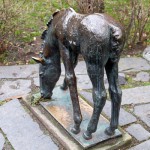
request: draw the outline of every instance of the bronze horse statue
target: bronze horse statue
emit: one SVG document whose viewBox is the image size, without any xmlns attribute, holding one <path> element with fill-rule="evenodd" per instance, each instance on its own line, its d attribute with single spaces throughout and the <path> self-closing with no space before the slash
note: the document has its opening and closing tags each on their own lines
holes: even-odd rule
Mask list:
<svg viewBox="0 0 150 150">
<path fill-rule="evenodd" d="M 60 58 L 62 58 L 65 68 L 65 77 L 64 82 L 61 88 L 64 90 L 69 87 L 71 99 L 72 100 L 73 112 L 74 126 L 71 130 L 74 134 L 78 134 L 80 131 L 80 126 L 82 119 L 79 103 L 77 89 L 76 78 L 75 74 L 74 69 L 77 64 L 79 54 L 81 54 L 85 60 L 88 74 L 92 83 L 93 89 L 93 100 L 94 104 L 93 113 L 91 119 L 89 123 L 86 131 L 83 135 L 84 138 L 88 140 L 92 138 L 92 133 L 96 132 L 99 117 L 104 106 L 106 101 L 106 91 L 104 85 L 104 70 L 105 68 L 109 84 L 109 89 L 110 97 L 112 102 L 110 126 L 105 130 L 105 134 L 112 135 L 115 133 L 115 129 L 118 127 L 118 123 L 122 92 L 119 86 L 118 81 L 118 62 L 125 43 L 125 35 L 123 27 L 112 18 L 105 14 L 101 14 L 97 13 L 93 14 L 85 14 L 85 15 L 76 13 L 72 8 L 65 9 L 56 12 L 51 16 L 50 20 L 47 25 L 49 27 L 44 31 L 42 35 L 43 42 L 42 46 L 43 50 L 39 58 L 33 58 L 36 62 L 40 63 L 40 84 L 41 96 L 44 98 L 51 98 L 54 87 L 60 76 L 61 72 L 61 65 Z"/>
</svg>

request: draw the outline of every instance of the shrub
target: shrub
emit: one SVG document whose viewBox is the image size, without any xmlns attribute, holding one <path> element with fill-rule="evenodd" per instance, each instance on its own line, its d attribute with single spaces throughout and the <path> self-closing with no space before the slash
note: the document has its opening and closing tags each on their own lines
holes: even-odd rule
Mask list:
<svg viewBox="0 0 150 150">
<path fill-rule="evenodd" d="M 149 22 L 150 20 L 150 11 L 149 4 L 148 0 L 131 0 L 133 1 L 127 0 L 124 1 L 120 0 L 116 0 L 112 1 L 108 0 L 107 1 L 106 7 L 107 6 L 106 11 L 108 12 L 120 21 L 125 26 L 126 32 L 126 47 L 129 48 L 133 48 L 138 44 L 147 44 L 148 41 L 149 43 L 150 35 L 150 26 Z"/>
<path fill-rule="evenodd" d="M 89 13 L 96 13 L 94 12 L 99 13 L 105 12 L 104 11 L 104 0 L 76 0 L 78 5 L 79 12 L 84 14 Z"/>
</svg>

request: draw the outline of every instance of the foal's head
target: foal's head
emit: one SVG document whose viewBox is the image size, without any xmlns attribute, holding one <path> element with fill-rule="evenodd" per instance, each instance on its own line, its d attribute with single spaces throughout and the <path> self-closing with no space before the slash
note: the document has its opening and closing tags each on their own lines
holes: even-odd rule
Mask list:
<svg viewBox="0 0 150 150">
<path fill-rule="evenodd" d="M 40 86 L 41 97 L 46 98 L 51 98 L 52 94 L 52 92 L 60 76 L 61 71 L 60 62 L 60 55 L 57 44 L 57 40 L 53 34 L 53 27 L 52 22 L 54 15 L 58 12 L 55 12 L 51 18 L 47 25 L 48 27 L 48 29 L 44 31 L 41 37 L 43 39 L 42 48 L 42 52 L 40 52 L 40 57 L 38 58 L 33 57 L 33 58 L 36 62 L 40 64 L 39 70 Z"/>
</svg>

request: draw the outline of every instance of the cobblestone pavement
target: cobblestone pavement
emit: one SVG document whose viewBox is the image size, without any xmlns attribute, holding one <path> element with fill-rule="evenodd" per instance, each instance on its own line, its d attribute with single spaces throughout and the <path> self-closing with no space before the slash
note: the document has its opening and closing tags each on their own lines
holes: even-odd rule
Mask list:
<svg viewBox="0 0 150 150">
<path fill-rule="evenodd" d="M 29 112 L 20 102 L 17 98 L 28 94 L 36 90 L 39 86 L 38 69 L 38 65 L 23 65 L 21 66 L 0 66 L 0 150 L 4 149 L 7 150 L 15 149 L 16 150 L 50 150 L 60 149 L 59 144 L 48 132 Z M 131 146 L 126 149 L 135 150 L 150 150 L 150 64 L 145 60 L 141 58 L 121 58 L 119 65 L 119 82 L 123 87 L 123 95 L 120 116 L 120 126 L 128 132 L 133 138 Z M 85 63 L 81 60 L 76 67 L 75 72 L 77 77 L 78 87 L 78 91 L 80 95 L 86 98 L 88 102 L 92 105 L 93 104 L 91 91 L 92 87 L 91 83 L 87 74 Z M 111 115 L 110 110 L 111 104 L 109 97 L 104 108 L 103 113 L 109 120 Z M 64 78 L 65 72 L 62 64 L 62 74 L 59 81 L 57 82 L 57 86 L 62 84 Z M 108 83 L 105 75 L 105 86 L 108 90 Z M 134 85 L 129 86 L 131 81 Z"/>
</svg>

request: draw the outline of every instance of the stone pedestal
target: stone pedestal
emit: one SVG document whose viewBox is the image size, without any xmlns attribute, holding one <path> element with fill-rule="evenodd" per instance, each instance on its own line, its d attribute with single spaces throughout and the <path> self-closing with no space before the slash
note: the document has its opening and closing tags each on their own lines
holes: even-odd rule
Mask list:
<svg viewBox="0 0 150 150">
<path fill-rule="evenodd" d="M 131 136 L 130 136 L 125 132 L 121 129 L 117 129 L 114 135 L 113 136 L 109 136 L 104 133 L 105 129 L 109 126 L 109 122 L 106 118 L 101 115 L 99 119 L 98 127 L 91 140 L 85 140 L 83 137 L 83 133 L 87 128 L 87 126 L 91 117 L 93 108 L 86 102 L 80 97 L 79 97 L 81 112 L 82 112 L 83 120 L 81 124 L 81 131 L 80 133 L 76 135 L 71 132 L 71 128 L 73 124 L 72 104 L 71 102 L 70 95 L 69 91 L 63 91 L 59 88 L 61 87 L 56 87 L 53 92 L 53 95 L 51 100 L 46 102 L 40 102 L 40 106 L 36 107 L 31 106 L 26 98 L 23 99 L 25 103 L 26 103 L 28 107 L 37 117 L 53 135 L 53 136 L 57 138 L 58 141 L 67 149 L 74 150 L 79 149 L 77 150 L 88 149 L 93 150 L 108 149 L 115 149 L 120 147 L 130 142 L 131 140 Z"/>
<path fill-rule="evenodd" d="M 52 98 L 50 101 L 46 102 L 40 102 L 40 103 L 55 119 L 71 136 L 74 139 L 85 149 L 86 149 L 95 145 L 99 143 L 113 138 L 116 138 L 123 135 L 122 134 L 119 130 L 116 130 L 115 134 L 113 136 L 109 136 L 104 133 L 105 129 L 109 126 L 109 123 L 107 119 L 102 116 L 100 116 L 98 127 L 97 131 L 93 134 L 93 138 L 90 140 L 85 140 L 82 136 L 87 127 L 89 121 L 91 117 L 93 108 L 88 104 L 81 98 L 79 97 L 80 106 L 83 118 L 83 120 L 81 124 L 81 132 L 78 134 L 77 135 L 72 133 L 70 130 L 74 123 L 73 122 L 72 106 L 70 96 L 69 91 L 63 91 L 58 87 L 54 89 Z"/>
</svg>

